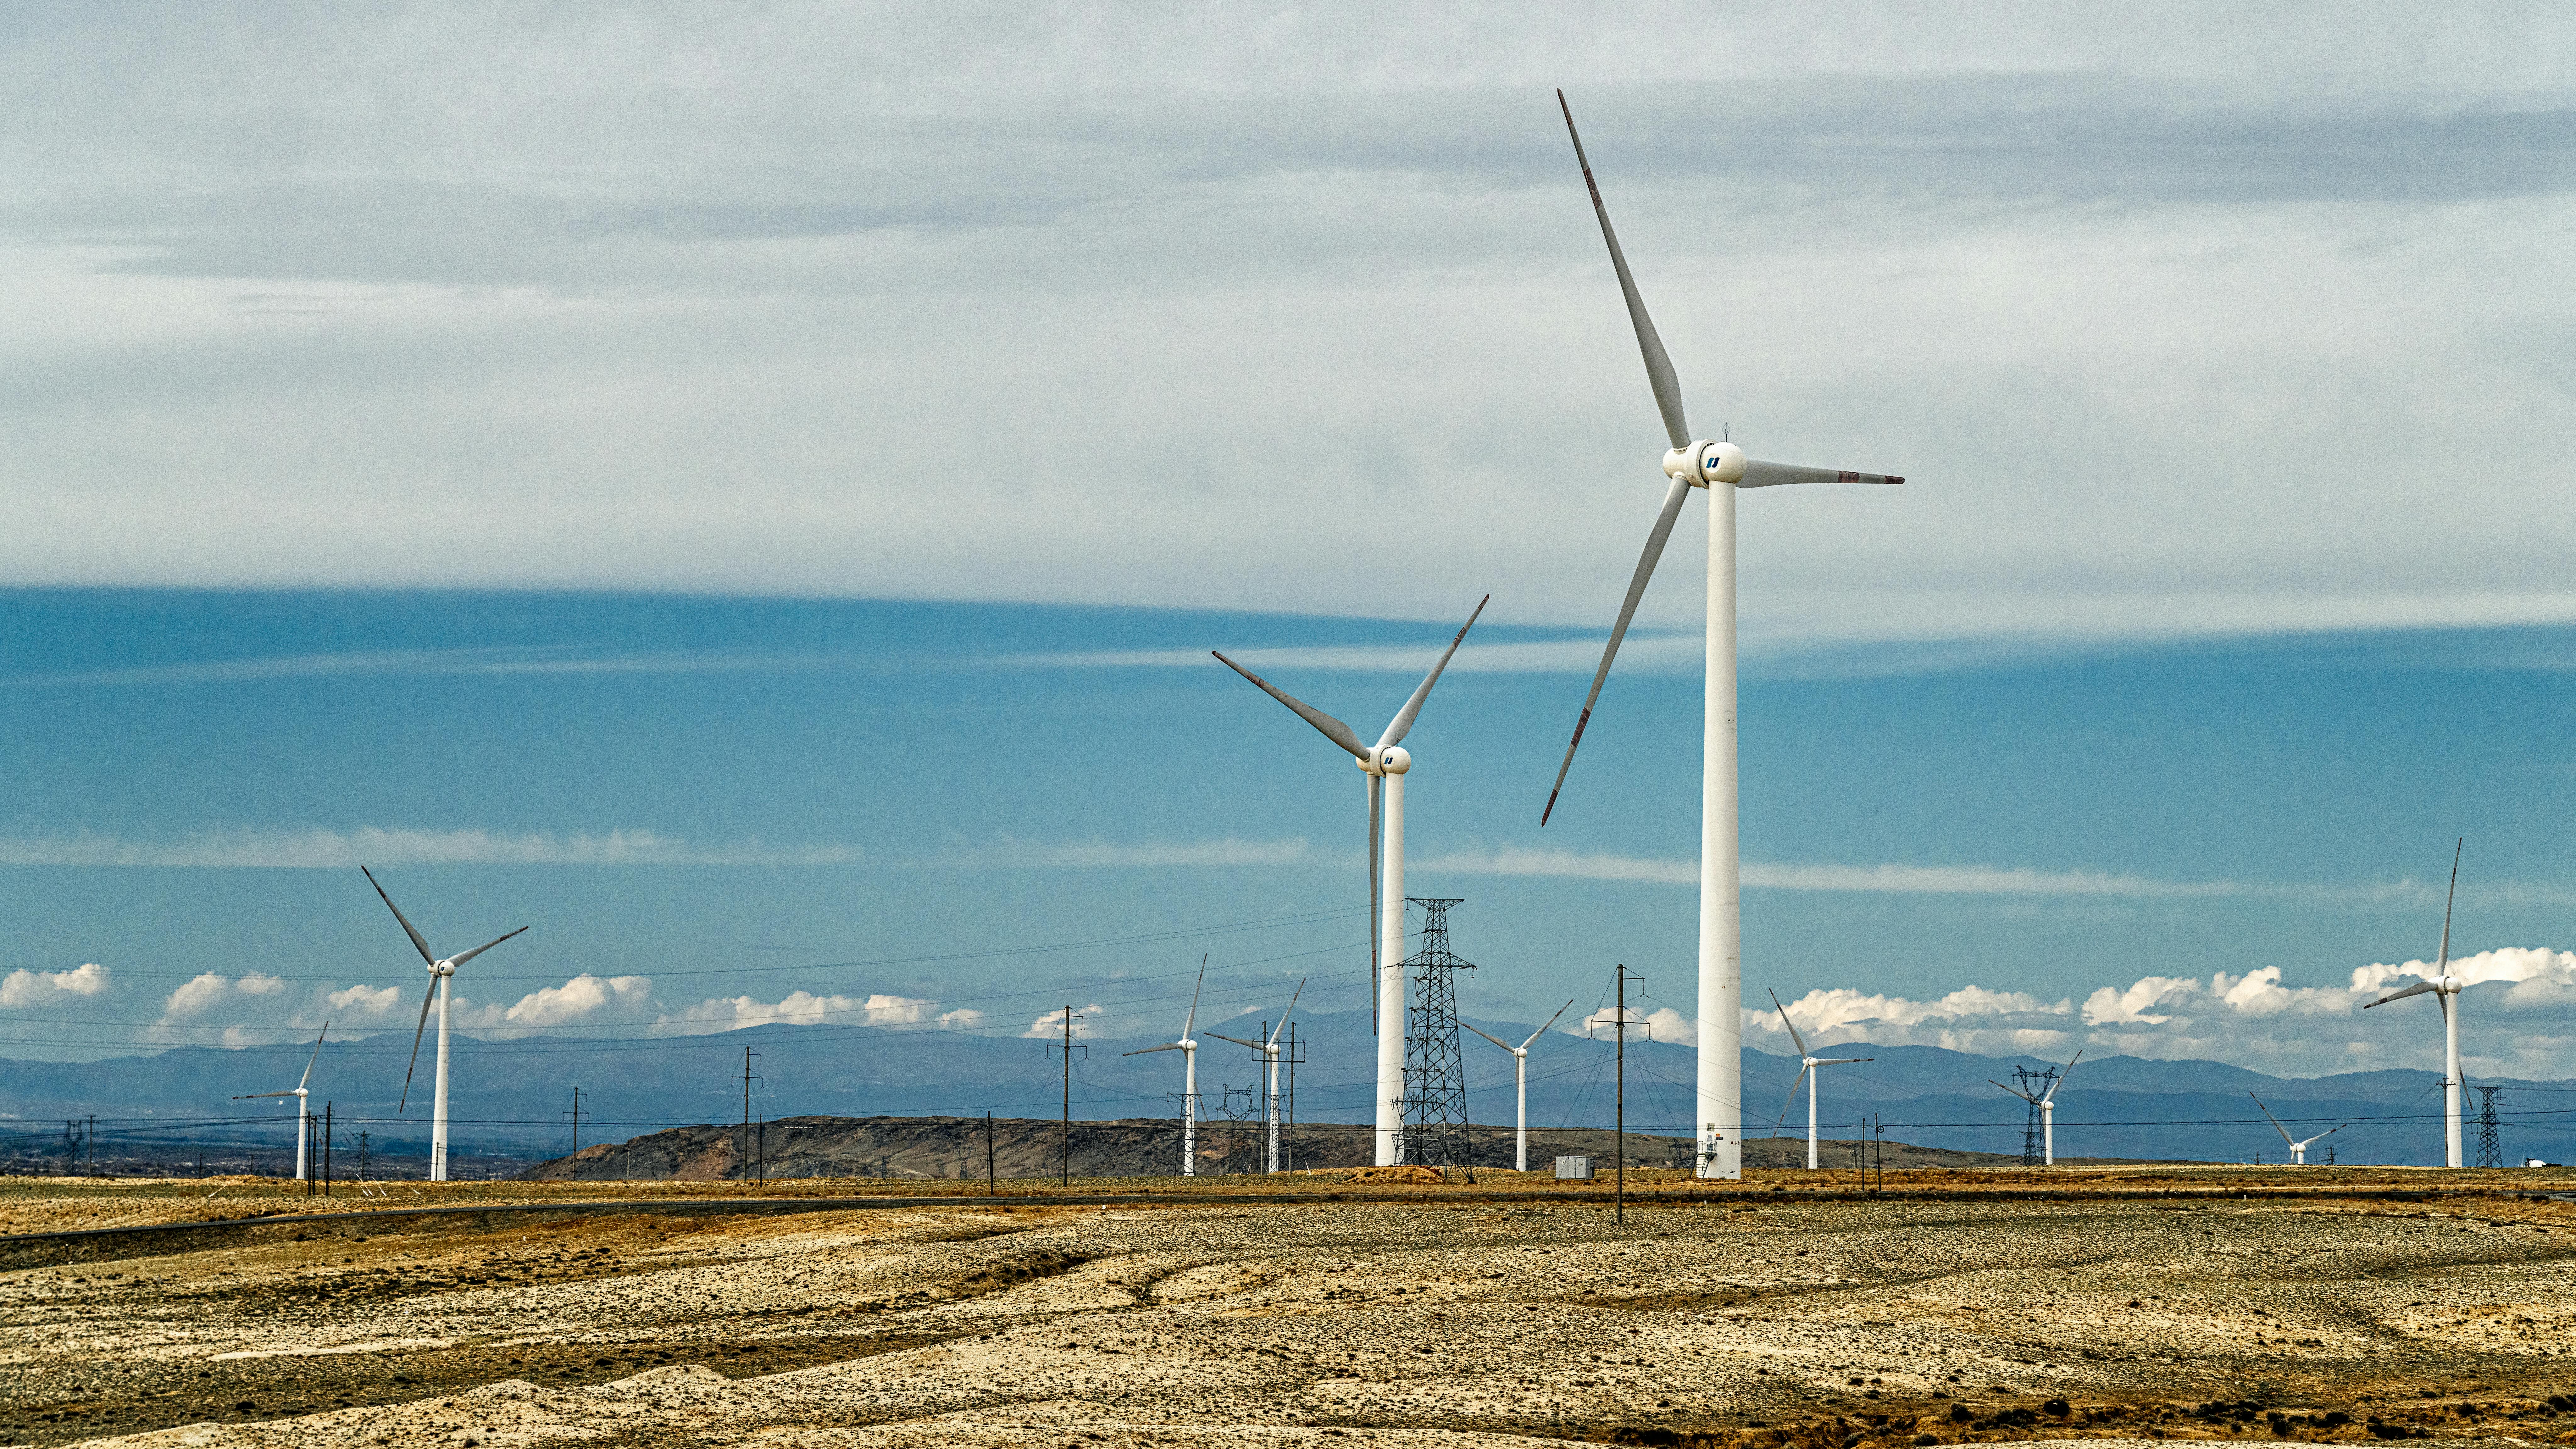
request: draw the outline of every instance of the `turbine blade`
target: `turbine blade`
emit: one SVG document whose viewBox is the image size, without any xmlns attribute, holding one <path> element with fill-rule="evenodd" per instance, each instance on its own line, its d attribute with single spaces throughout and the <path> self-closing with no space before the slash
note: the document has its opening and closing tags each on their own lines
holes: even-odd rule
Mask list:
<svg viewBox="0 0 2576 1449">
<path fill-rule="evenodd" d="M 2043 1093 L 2042 1100 L 2053 1101 L 2054 1093 L 2070 1073 L 2073 1067 L 2080 1059 L 2084 1049 L 2080 1048 L 2060 1074 Z"/>
<path fill-rule="evenodd" d="M 1218 651 L 1211 651 L 1213 656 L 1307 721 L 1334 743 L 1360 759 L 1367 759 L 1368 749 L 1344 722 L 1309 706 L 1273 686 Z"/>
<path fill-rule="evenodd" d="M 1168 1050 L 1177 1050 L 1182 1049 L 1179 1042 L 1133 1051 L 1123 1052 L 1121 1056 L 1130 1056 L 1155 1053 Z"/>
<path fill-rule="evenodd" d="M 2452 915 L 2452 908 L 2456 894 L 2456 883 L 2461 852 L 2464 848 L 2464 836 L 2455 843 L 2455 859 L 2446 901 L 2445 917 L 2441 941 L 2439 964 L 2437 968 L 2437 977 L 2447 973 L 2447 954 Z"/>
<path fill-rule="evenodd" d="M 326 1022 L 317 1038 L 313 1053 L 309 1058 L 307 1067 L 299 1080 L 298 1090 L 303 1089 L 309 1082 L 310 1073 L 318 1059 L 319 1049 L 327 1035 L 328 1023 Z"/>
<path fill-rule="evenodd" d="M 1203 985 L 1208 956 L 1203 952 L 1203 960 L 1194 989 L 1192 1001 L 1185 1022 L 1185 1027 L 1182 1036 L 1183 1040 L 1189 1039 L 1194 1029 L 1195 1012 Z"/>
<path fill-rule="evenodd" d="M 398 1115 L 407 1107 L 407 1092 L 417 1068 L 417 1060 L 429 1010 L 435 998 L 439 983 L 439 977 L 432 975 L 429 991 L 425 997 L 416 1031 L 414 1048 L 411 1055 L 401 1096 L 398 1101 Z"/>
<path fill-rule="evenodd" d="M 2364 1009 L 2431 992 L 2437 990 L 2437 981 L 2425 980 L 2416 985 L 2388 995 L 2365 1005 Z"/>
<path fill-rule="evenodd" d="M 1789 1030 L 1802 1058 L 1806 1058 L 1811 1055 L 1794 1025 L 1786 1015 L 1785 1010 L 1778 1001 L 1775 993 L 1766 989 L 1774 1003 L 1775 1009 L 1781 1017 L 1785 1027 Z"/>
<path fill-rule="evenodd" d="M 1853 1058 L 1851 1059 L 1816 1059 L 1816 1065 L 1835 1064 L 1849 1064 L 1874 1062 L 1874 1058 Z"/>
<path fill-rule="evenodd" d="M 1297 987 L 1293 992 L 1291 1000 L 1268 1038 L 1268 1044 L 1275 1045 L 1284 1031 L 1296 1003 L 1301 996 L 1303 986 L 1307 980 L 1302 977 Z"/>
<path fill-rule="evenodd" d="M 288 1097 L 298 1095 L 294 1090 L 252 1094 L 239 1094 L 232 1097 L 233 1100 L 245 1100 Z"/>
<path fill-rule="evenodd" d="M 1798 1089 L 1812 1068 L 1802 1063 L 1801 1072 L 1794 1077 L 1780 1114 L 1775 1119 L 1775 1123 L 1785 1121 L 1786 1113 L 1794 1104 Z"/>
<path fill-rule="evenodd" d="M 1521 1047 L 1525 1049 L 1542 1035 L 1574 1002 L 1570 1000 L 1562 1006 L 1522 1043 Z"/>
<path fill-rule="evenodd" d="M 1243 1046 L 1257 1051 L 1262 1049 L 1261 1044 L 1237 1038 L 1220 1033 L 1211 1032 L 1208 1036 Z"/>
<path fill-rule="evenodd" d="M 1370 926 L 1371 969 L 1368 984 L 1373 1038 L 1380 1029 L 1382 920 L 1379 896 L 1381 888 L 1382 775 L 1371 771 L 1368 775 L 1369 819 L 1368 857 L 1369 861 L 1369 905 L 1367 916 Z"/>
<path fill-rule="evenodd" d="M 1556 802 L 1574 756 L 1617 653 L 1689 491 L 1690 483 L 1678 478 L 1672 482 L 1638 564 L 1591 686 L 1540 822 L 1543 829 Z"/>
<path fill-rule="evenodd" d="M 1650 382 L 1672 448 L 1687 447 L 1691 441 L 1676 374 L 1643 303 L 1606 210 L 1561 88 L 1558 97 L 1598 221 L 1606 242 L 1636 335 Z"/>
<path fill-rule="evenodd" d="M 2286 1129 L 2261 1101 L 2258 1096 L 2249 1091 L 2249 1098 L 2255 1100 L 2256 1104 L 2282 1137 L 2284 1141 L 2295 1149 L 2304 1148 L 2305 1143 L 2294 1141 Z"/>
<path fill-rule="evenodd" d="M 1906 479 L 1899 476 L 1781 464 L 1748 459 L 1743 476 L 1735 486 L 1746 489 L 1793 484 L 1865 484 L 1902 485 Z"/>
<path fill-rule="evenodd" d="M 362 871 L 401 925 L 419 952 L 426 964 L 435 965 L 435 958 L 424 937 L 402 914 L 369 871 L 362 865 Z"/>
<path fill-rule="evenodd" d="M 461 966 L 493 947 L 525 932 L 529 928 L 524 926 L 451 959 L 450 966 Z"/>
<path fill-rule="evenodd" d="M 2004 1084 L 1993 1079 L 1989 1079 L 1990 1083 L 2011 1094 L 2030 1102 L 2036 1103 L 2038 1099 L 2022 1089 Z"/>
<path fill-rule="evenodd" d="M 1381 750 L 1397 745 L 1408 733 L 1433 687 L 1491 596 L 1487 594 L 1481 600 L 1432 669 L 1388 726 L 1376 747 Z"/>
<path fill-rule="evenodd" d="M 1508 1051 L 1513 1050 L 1510 1046 L 1499 1039 L 1461 1019 L 1459 1024 L 1467 1030 Z"/>
</svg>

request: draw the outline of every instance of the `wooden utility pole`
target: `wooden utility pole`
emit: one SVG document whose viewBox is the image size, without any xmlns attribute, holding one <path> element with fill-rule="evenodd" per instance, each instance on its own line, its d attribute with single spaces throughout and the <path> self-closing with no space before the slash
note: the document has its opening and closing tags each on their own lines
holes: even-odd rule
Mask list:
<svg viewBox="0 0 2576 1449">
<path fill-rule="evenodd" d="M 583 1090 L 576 1085 L 572 1089 L 572 1104 L 568 1114 L 571 1120 L 572 1138 L 572 1151 L 577 1154 L 580 1150 L 579 1131 L 583 1114 L 582 1102 Z"/>
<path fill-rule="evenodd" d="M 741 1176 L 748 1178 L 753 1151 L 751 1098 L 754 1084 L 761 1079 L 755 1072 L 756 1051 L 747 1044 L 744 1049 L 744 1063 L 740 1077 L 743 1087 L 743 1114 L 742 1135 L 738 1159 Z"/>
<path fill-rule="evenodd" d="M 988 1109 L 986 1120 L 988 1196 L 998 1194 L 995 1158 L 995 1125 L 993 1115 Z"/>
<path fill-rule="evenodd" d="M 321 1156 L 322 1172 L 322 1191 L 325 1196 L 332 1196 L 332 1151 L 334 1112 L 334 1105 L 327 1100 L 322 1126 L 323 1135 Z"/>
<path fill-rule="evenodd" d="M 1616 1102 L 1616 1155 L 1615 1166 L 1616 1198 L 1615 1221 L 1624 1226 L 1624 1044 L 1628 1015 L 1625 1005 L 1625 985 L 1631 975 L 1622 963 L 1616 967 L 1618 987 L 1617 1004 L 1617 1078 L 1615 1098 Z"/>
</svg>

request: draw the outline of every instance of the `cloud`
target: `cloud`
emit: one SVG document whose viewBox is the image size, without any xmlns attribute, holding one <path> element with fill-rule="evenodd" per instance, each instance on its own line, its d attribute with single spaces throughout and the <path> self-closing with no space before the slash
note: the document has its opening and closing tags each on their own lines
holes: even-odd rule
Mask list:
<svg viewBox="0 0 2576 1449">
<path fill-rule="evenodd" d="M 602 978 L 586 971 L 557 986 L 542 988 L 505 1007 L 493 1003 L 458 1014 L 463 1025 L 486 1029 L 497 1028 L 531 1030 L 585 1023 L 615 1010 L 644 1010 L 652 996 L 651 978 L 630 975 Z"/>
<path fill-rule="evenodd" d="M 984 1013 L 971 1009 L 940 1010 L 936 1000 L 878 993 L 866 996 L 822 995 L 798 990 L 773 1003 L 751 997 L 711 998 L 687 1013 L 662 1015 L 652 1026 L 656 1034 L 694 1034 L 720 1032 L 779 1022 L 807 1024 L 857 1024 L 882 1027 L 934 1025 L 943 1029 L 972 1030 L 984 1022 Z"/>
<path fill-rule="evenodd" d="M 1067 1008 L 1059 1008 L 1041 1015 L 1019 1036 L 1030 1039 L 1051 1038 L 1061 1041 L 1065 1034 Z M 1079 1008 L 1072 1008 L 1074 1019 L 1071 1025 L 1071 1035 L 1078 1040 L 1091 1036 L 1093 1022 L 1104 1013 L 1104 1007 L 1095 1002 Z"/>
<path fill-rule="evenodd" d="M 1437 661 L 1445 638 L 1420 645 L 1227 647 L 1226 655 L 1256 672 L 1287 671 L 1386 673 L 1419 678 Z M 1470 636 L 1448 666 L 1449 672 L 1588 674 L 1597 667 L 1607 636 L 1587 636 L 1563 640 L 1492 642 Z M 1148 649 L 1009 656 L 995 663 L 1011 667 L 1052 668 L 1220 668 L 1205 649 Z M 1618 661 L 1622 670 L 1652 673 L 1695 673 L 1705 660 L 1703 634 L 1634 630 L 1624 639 Z"/>
<path fill-rule="evenodd" d="M 266 656 L 0 677 L 0 687 L 37 688 L 121 687 L 257 682 L 310 677 L 680 673 L 849 667 L 861 661 L 854 656 L 795 655 L 742 651 L 662 651 L 617 655 L 584 654 L 568 645 L 421 650 L 381 650 L 281 656 Z"/>
<path fill-rule="evenodd" d="M 816 865 L 854 861 L 860 853 L 842 846 L 769 847 L 753 841 L 727 847 L 702 848 L 646 829 L 612 830 L 601 834 L 503 833 L 477 829 L 434 830 L 364 827 L 353 830 L 223 830 L 203 833 L 175 843 L 130 842 L 104 835 L 0 839 L 0 865 L 195 868 L 353 868 L 357 866 L 478 864 L 588 866 L 705 865 Z"/>
<path fill-rule="evenodd" d="M 2417 1034 L 2376 1011 L 2364 1019 L 2362 1005 L 2395 984 L 2431 975 L 2429 962 L 2358 967 L 2344 985 L 2291 986 L 2277 965 L 2191 978 L 2149 975 L 2092 990 L 2077 1009 L 2069 999 L 2049 1003 L 2024 993 L 1971 986 L 1928 1000 L 1820 988 L 1784 1005 L 1811 1048 L 1851 1045 L 1926 1045 L 1982 1054 L 2068 1056 L 2081 1046 L 2090 1055 L 2124 1054 L 2163 1059 L 2214 1059 L 2287 1076 L 2439 1065 Z M 2460 959 L 2452 967 L 2471 986 L 2464 1000 L 2474 1029 L 2464 1030 L 2464 1059 L 2478 1075 L 2565 1076 L 2564 1062 L 2549 1047 L 2576 1024 L 2576 952 L 2507 947 Z M 1784 1054 L 1796 1050 L 1775 1012 L 1746 1010 L 1743 1025 L 1748 1042 Z"/>
<path fill-rule="evenodd" d="M 951 867 L 997 869 L 1064 868 L 1076 869 L 1226 867 L 1275 867 L 1333 863 L 1313 851 L 1306 839 L 1248 840 L 1229 837 L 1210 841 L 1128 844 L 1093 841 L 1052 844 L 1011 840 L 955 852 L 938 861 Z"/>
<path fill-rule="evenodd" d="M 334 1019 L 358 1024 L 390 1016 L 398 1016 L 406 994 L 399 988 L 355 985 L 325 994 L 325 1000 L 334 1013 Z"/>
<path fill-rule="evenodd" d="M 23 968 L 14 970 L 0 980 L 0 1008 L 25 1008 L 53 1004 L 67 997 L 86 998 L 98 996 L 110 987 L 109 969 L 95 963 L 86 963 L 73 970 L 58 972 L 35 972 Z"/>
</svg>

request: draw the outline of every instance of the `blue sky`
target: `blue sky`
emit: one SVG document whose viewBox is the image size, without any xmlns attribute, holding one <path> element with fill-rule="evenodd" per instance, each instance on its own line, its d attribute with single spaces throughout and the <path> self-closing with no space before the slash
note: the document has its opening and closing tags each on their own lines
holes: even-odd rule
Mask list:
<svg viewBox="0 0 2576 1449">
<path fill-rule="evenodd" d="M 1905 474 L 1903 489 L 1765 489 L 1741 501 L 1748 983 L 1779 988 L 1823 1039 L 2210 1057 L 2301 1073 L 2429 1062 L 2430 1029 L 2357 1004 L 2434 947 L 2446 843 L 2469 836 L 2459 940 L 2498 1028 L 2475 1069 L 2555 1076 L 2576 1031 L 2566 819 L 2576 379 L 2576 17 L 2543 5 L 1624 5 L 1509 15 L 1374 6 L 1079 6 L 994 19 L 951 6 L 649 3 L 548 11 L 244 3 L 31 10 L 0 22 L 16 102 L 0 125 L 0 756 L 0 1009 L 31 1052 L 400 1025 L 414 982 L 351 868 L 365 858 L 443 942 L 530 923 L 471 989 L 476 1030 L 682 1031 L 763 1019 L 941 1020 L 1016 1033 L 1066 993 L 1169 1012 L 1113 980 L 1216 956 L 1254 1009 L 1357 942 L 1359 778 L 1333 750 L 1203 655 L 1223 646 L 1355 723 L 1384 719 L 1477 596 L 1496 600 L 1414 738 L 1414 886 L 1469 898 L 1458 927 L 1496 1014 L 1535 1015 L 1621 959 L 1674 993 L 1691 957 L 1701 510 L 1680 529 L 1552 827 L 1535 812 L 1660 490 L 1661 435 L 1551 91 L 1564 87 L 1699 427 L 1771 459 Z"/>
<path fill-rule="evenodd" d="M 605 595 L 22 591 L 0 596 L 0 729 L 15 790 L 0 829 L 0 967 L 29 972 L 14 1050 L 100 1054 L 116 1042 L 272 1040 L 336 1015 L 345 1030 L 398 1029 L 415 1012 L 418 967 L 353 866 L 370 863 L 444 951 L 531 924 L 535 930 L 475 964 L 462 995 L 494 1030 L 699 1031 L 755 1020 L 938 1020 L 1014 1035 L 1069 998 L 1112 1037 L 1168 1030 L 1173 974 L 1211 953 L 1223 1009 L 1269 1009 L 1298 976 L 1340 1008 L 1360 1002 L 1361 782 L 1334 748 L 1202 652 L 1238 649 L 1306 698 L 1374 730 L 1442 644 L 1440 625 L 1164 611 Z M 2280 638 L 1969 658 L 1908 648 L 1781 655 L 1754 664 L 1744 685 L 1748 978 L 1850 1036 L 2013 1051 L 2090 1040 L 2284 1070 L 2415 1064 L 2431 1032 L 2351 1015 L 2318 1040 L 2314 1001 L 2230 1026 L 2078 1022 L 2094 992 L 2278 967 L 2282 987 L 2344 993 L 2354 969 L 2431 954 L 2451 833 L 2472 834 L 2454 954 L 2566 945 L 2570 714 L 2576 632 L 2533 629 Z M 1535 820 L 1584 673 L 1561 628 L 1515 624 L 1498 598 L 1416 727 L 1411 890 L 1464 897 L 1455 944 L 1480 965 L 1471 1010 L 1533 1021 L 1569 994 L 1589 999 L 1614 960 L 1648 973 L 1651 1004 L 1688 1012 L 1697 677 L 1649 667 L 1615 681 L 1555 824 Z M 2563 1007 L 2531 1001 L 2488 1048 L 2497 1069 L 2544 1076 Z M 93 962 L 109 989 L 35 991 Z M 2011 998 L 1936 1004 L 1965 987 Z"/>
</svg>

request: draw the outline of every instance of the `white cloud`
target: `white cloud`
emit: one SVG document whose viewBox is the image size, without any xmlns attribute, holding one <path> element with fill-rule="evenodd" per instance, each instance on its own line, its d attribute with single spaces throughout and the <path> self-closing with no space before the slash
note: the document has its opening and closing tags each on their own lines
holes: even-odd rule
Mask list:
<svg viewBox="0 0 2576 1449">
<path fill-rule="evenodd" d="M 400 988 L 356 985 L 326 993 L 325 1000 L 332 1010 L 334 1019 L 356 1023 L 369 1022 L 389 1016 L 398 1016 L 405 994 Z"/>
<path fill-rule="evenodd" d="M 1316 854 L 1305 839 L 1247 840 L 1230 837 L 1207 841 L 1123 844 L 1100 841 L 1045 843 L 1006 839 L 990 845 L 966 849 L 943 856 L 938 863 L 955 867 L 1003 869 L 1070 868 L 1274 867 L 1334 863 Z"/>
<path fill-rule="evenodd" d="M 1067 1008 L 1060 1008 L 1040 1015 L 1028 1029 L 1020 1034 L 1024 1038 L 1053 1038 L 1061 1041 L 1065 1034 Z M 1104 1008 L 1096 1002 L 1079 1008 L 1071 1008 L 1074 1015 L 1071 1034 L 1077 1041 L 1091 1035 L 1091 1024 L 1103 1014 Z"/>
<path fill-rule="evenodd" d="M 165 1020 L 172 1021 L 198 1017 L 222 1006 L 233 1004 L 238 997 L 273 997 L 285 992 L 286 984 L 281 978 L 253 971 L 237 978 L 227 978 L 217 973 L 200 974 L 173 990 L 165 1000 L 163 1015 Z"/>
<path fill-rule="evenodd" d="M 512 1028 L 532 1030 L 587 1022 L 617 1010 L 643 1011 L 651 1000 L 652 982 L 647 976 L 622 976 L 603 978 L 585 971 L 559 986 L 546 987 L 526 995 L 505 1008 L 493 1003 L 461 1014 L 463 1024 L 481 1028 Z"/>
<path fill-rule="evenodd" d="M 0 865 L 197 868 L 353 868 L 359 865 L 487 864 L 589 866 L 696 865 L 809 865 L 855 861 L 859 853 L 842 846 L 768 847 L 755 841 L 721 847 L 700 847 L 647 830 L 613 830 L 600 834 L 500 833 L 477 829 L 431 830 L 367 827 L 351 830 L 218 830 L 170 843 L 129 842 L 109 835 L 0 838 Z"/>
<path fill-rule="evenodd" d="M 111 983 L 108 969 L 95 963 L 86 963 L 73 970 L 58 972 L 36 972 L 21 968 L 0 979 L 0 1007 L 24 1008 L 55 1003 L 65 997 L 92 998 L 106 991 Z"/>
<path fill-rule="evenodd" d="M 2276 966 L 2190 978 L 2150 975 L 2092 990 L 2078 1011 L 2070 1001 L 2045 1002 L 2027 994 L 1969 986 L 1930 1001 L 1821 988 L 1785 1005 L 1810 1045 L 1928 1045 L 1984 1054 L 2127 1054 L 2162 1059 L 2207 1058 L 2286 1075 L 2316 1075 L 2393 1067 L 2439 1067 L 2437 1031 L 2361 1007 L 2393 985 L 2432 974 L 2429 962 L 2358 967 L 2345 985 L 2288 986 Z M 2474 1074 L 2557 1078 L 2567 1074 L 2551 1043 L 2563 1040 L 2576 1001 L 2576 953 L 2508 947 L 2454 961 L 2453 970 L 2473 984 L 2464 999 L 2463 1055 Z M 1748 1040 L 1770 1052 L 1795 1050 L 1775 1013 L 1747 1009 L 1743 1023 Z"/>
<path fill-rule="evenodd" d="M 779 1022 L 810 1024 L 857 1024 L 882 1027 L 933 1025 L 946 1029 L 971 1030 L 983 1023 L 984 1013 L 971 1009 L 940 1010 L 936 1000 L 879 993 L 866 996 L 822 995 L 799 990 L 771 1003 L 747 995 L 728 998 L 711 998 L 688 1012 L 662 1015 L 652 1026 L 657 1034 L 713 1033 Z"/>
</svg>

